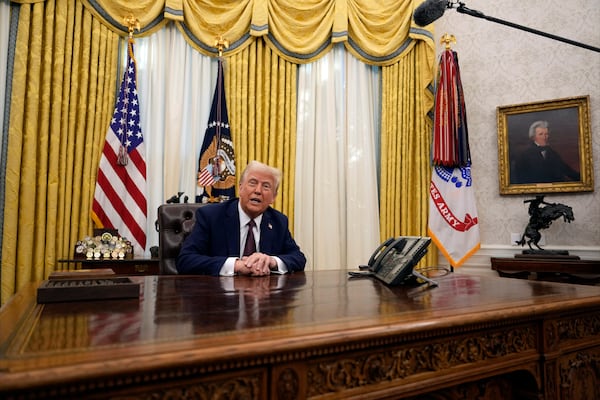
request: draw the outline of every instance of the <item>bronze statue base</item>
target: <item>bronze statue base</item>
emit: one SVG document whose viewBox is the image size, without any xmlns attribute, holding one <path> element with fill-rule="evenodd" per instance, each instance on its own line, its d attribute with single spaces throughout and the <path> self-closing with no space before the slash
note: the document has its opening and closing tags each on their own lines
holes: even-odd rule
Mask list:
<svg viewBox="0 0 600 400">
<path fill-rule="evenodd" d="M 565 259 L 576 260 L 580 259 L 580 256 L 570 255 L 567 250 L 523 250 L 521 254 L 515 254 L 514 258 L 526 258 L 549 259 Z"/>
</svg>

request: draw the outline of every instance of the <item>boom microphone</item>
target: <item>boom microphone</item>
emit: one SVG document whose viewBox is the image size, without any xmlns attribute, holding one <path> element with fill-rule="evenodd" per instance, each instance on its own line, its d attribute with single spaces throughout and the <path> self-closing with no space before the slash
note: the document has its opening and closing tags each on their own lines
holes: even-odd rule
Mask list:
<svg viewBox="0 0 600 400">
<path fill-rule="evenodd" d="M 413 16 L 414 22 L 418 25 L 423 27 L 432 23 L 437 19 L 441 18 L 447 8 L 452 8 L 452 3 L 448 1 L 436 0 L 427 0 L 424 2 L 415 9 Z"/>
<path fill-rule="evenodd" d="M 426 0 L 414 10 L 413 19 L 416 25 L 424 27 L 432 23 L 436 20 L 442 17 L 446 9 L 456 8 L 456 12 L 480 18 L 507 26 L 525 31 L 552 39 L 597 52 L 600 52 L 600 48 L 578 42 L 531 28 L 500 19 L 488 16 L 479 11 L 467 8 L 464 3 L 458 0 Z"/>
</svg>

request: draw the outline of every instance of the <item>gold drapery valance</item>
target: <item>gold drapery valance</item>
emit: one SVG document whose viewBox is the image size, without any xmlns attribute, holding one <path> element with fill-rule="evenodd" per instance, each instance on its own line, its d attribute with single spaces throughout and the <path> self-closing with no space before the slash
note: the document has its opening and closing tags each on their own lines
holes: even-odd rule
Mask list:
<svg viewBox="0 0 600 400">
<path fill-rule="evenodd" d="M 232 55 L 247 47 L 259 37 L 263 38 L 272 51 L 279 56 L 294 63 L 308 63 L 317 59 L 330 50 L 335 43 L 342 43 L 356 57 L 367 64 L 384 66 L 394 64 L 412 48 L 416 40 L 425 40 L 434 49 L 433 35 L 430 30 L 416 26 L 412 20 L 413 11 L 423 0 L 305 0 L 300 2 L 295 0 L 140 0 L 133 2 L 129 0 L 81 0 L 85 7 L 115 32 L 126 35 L 127 29 L 122 18 L 131 14 L 140 21 L 140 36 L 148 35 L 159 29 L 168 22 L 173 20 L 190 45 L 206 56 L 216 56 L 215 38 L 220 34 L 229 41 L 230 46 L 223 54 Z M 22 3 L 36 0 L 21 0 Z"/>
</svg>

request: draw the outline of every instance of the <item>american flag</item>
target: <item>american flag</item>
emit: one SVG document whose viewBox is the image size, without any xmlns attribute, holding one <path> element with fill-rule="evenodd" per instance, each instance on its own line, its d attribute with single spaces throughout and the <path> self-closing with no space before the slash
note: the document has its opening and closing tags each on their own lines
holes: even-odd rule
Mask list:
<svg viewBox="0 0 600 400">
<path fill-rule="evenodd" d="M 119 235 L 131 241 L 135 254 L 143 254 L 146 246 L 146 225 L 147 217 L 145 148 L 140 123 L 140 110 L 136 85 L 136 67 L 133 49 L 133 40 L 129 39 L 128 47 L 127 68 L 125 72 L 99 164 L 94 199 L 92 207 L 92 218 L 99 228 L 110 228 L 118 230 Z"/>
</svg>

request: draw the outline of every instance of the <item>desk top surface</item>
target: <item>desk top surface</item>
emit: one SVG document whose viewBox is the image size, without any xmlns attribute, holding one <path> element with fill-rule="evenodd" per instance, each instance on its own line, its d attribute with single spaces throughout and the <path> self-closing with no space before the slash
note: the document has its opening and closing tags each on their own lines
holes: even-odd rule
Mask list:
<svg viewBox="0 0 600 400">
<path fill-rule="evenodd" d="M 140 284 L 140 299 L 109 300 L 63 303 L 37 304 L 35 283 L 21 290 L 0 310 L 0 387 L 14 385 L 24 378 L 50 380 L 52 375 L 75 376 L 94 366 L 115 371 L 160 365 L 182 360 L 209 362 L 223 360 L 229 357 L 268 354 L 322 344 L 328 345 L 394 334 L 407 335 L 499 320 L 526 320 L 534 316 L 600 307 L 600 287 L 474 276 L 453 273 L 437 279 L 439 287 L 389 287 L 372 278 L 349 278 L 346 271 L 316 271 L 266 277 L 150 276 L 130 278 Z"/>
</svg>

